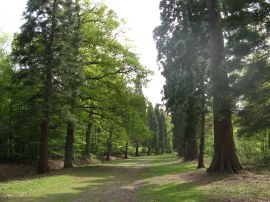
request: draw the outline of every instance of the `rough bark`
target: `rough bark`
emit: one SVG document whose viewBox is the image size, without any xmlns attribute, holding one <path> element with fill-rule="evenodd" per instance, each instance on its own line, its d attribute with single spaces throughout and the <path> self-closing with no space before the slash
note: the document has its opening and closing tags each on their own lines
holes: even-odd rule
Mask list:
<svg viewBox="0 0 270 202">
<path fill-rule="evenodd" d="M 67 125 L 66 142 L 65 149 L 65 153 L 64 168 L 72 168 L 73 166 L 72 162 L 73 158 L 73 150 L 74 134 L 74 127 L 73 123 L 70 123 L 70 121 Z"/>
<path fill-rule="evenodd" d="M 213 90 L 213 100 L 214 122 L 214 154 L 212 162 L 210 166 L 207 170 L 207 172 L 221 172 L 238 173 L 242 168 L 239 162 L 238 158 L 236 154 L 236 150 L 233 138 L 233 132 L 231 116 L 231 110 L 230 101 L 228 97 L 228 80 L 226 68 L 222 66 L 225 58 L 224 55 L 224 40 L 222 31 L 220 25 L 220 14 L 218 10 L 218 0 L 207 0 L 209 29 L 210 35 L 212 60 L 211 65 L 212 70 Z"/>
</svg>

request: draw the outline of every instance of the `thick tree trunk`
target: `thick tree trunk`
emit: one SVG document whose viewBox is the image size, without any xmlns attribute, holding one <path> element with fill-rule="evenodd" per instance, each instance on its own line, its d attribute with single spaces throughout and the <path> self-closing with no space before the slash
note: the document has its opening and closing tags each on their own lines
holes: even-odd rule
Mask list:
<svg viewBox="0 0 270 202">
<path fill-rule="evenodd" d="M 128 159 L 128 141 L 126 141 L 125 152 L 125 159 Z"/>
<path fill-rule="evenodd" d="M 52 81 L 52 73 L 51 69 L 50 69 L 47 74 L 46 80 L 45 83 L 44 102 L 43 109 L 43 117 L 44 115 L 41 125 L 41 137 L 40 150 L 39 161 L 38 174 L 41 174 L 49 172 L 48 157 L 48 139 L 49 121 L 50 107 L 51 101 Z"/>
<path fill-rule="evenodd" d="M 139 157 L 139 143 L 136 143 L 136 146 L 135 157 Z"/>
<path fill-rule="evenodd" d="M 218 11 L 218 0 L 207 0 L 208 14 L 208 19 L 210 35 L 211 46 L 212 64 L 213 94 L 214 127 L 214 154 L 212 162 L 210 166 L 207 170 L 207 172 L 221 172 L 238 173 L 242 168 L 240 164 L 237 156 L 234 142 L 233 137 L 233 132 L 231 116 L 231 106 L 229 97 L 228 92 L 228 80 L 226 68 L 223 65 L 225 57 L 224 56 L 224 40 L 222 31 L 220 25 L 220 14 Z"/>
<path fill-rule="evenodd" d="M 48 118 L 44 120 L 43 119 L 41 126 L 41 133 L 42 131 L 41 137 L 40 152 L 39 159 L 38 174 L 41 174 L 49 172 L 48 157 L 48 128 L 49 122 Z"/>
<path fill-rule="evenodd" d="M 87 126 L 86 133 L 86 143 L 85 150 L 85 154 L 88 158 L 90 157 L 91 147 L 91 141 L 90 143 L 91 137 L 91 131 L 93 124 L 92 122 L 89 122 Z"/>
<path fill-rule="evenodd" d="M 112 141 L 113 131 L 111 128 L 110 131 L 109 137 L 107 150 L 106 155 L 106 161 L 110 161 L 111 152 L 112 146 Z"/>
<path fill-rule="evenodd" d="M 204 111 L 205 105 L 205 98 L 204 83 L 204 79 L 202 79 L 201 86 L 202 84 L 202 88 L 201 103 L 201 123 L 200 140 L 200 144 L 199 159 L 197 168 L 204 168 L 204 153 L 205 137 L 205 109 Z"/>
<path fill-rule="evenodd" d="M 195 160 L 198 158 L 197 147 L 196 139 L 192 140 L 190 140 L 186 142 L 186 145 L 184 155 L 184 161 L 188 161 Z"/>
<path fill-rule="evenodd" d="M 64 168 L 72 168 L 73 166 L 72 162 L 73 158 L 73 150 L 74 134 L 74 127 L 73 123 L 70 123 L 70 121 L 67 125 L 66 142 L 65 149 L 65 153 Z"/>
</svg>

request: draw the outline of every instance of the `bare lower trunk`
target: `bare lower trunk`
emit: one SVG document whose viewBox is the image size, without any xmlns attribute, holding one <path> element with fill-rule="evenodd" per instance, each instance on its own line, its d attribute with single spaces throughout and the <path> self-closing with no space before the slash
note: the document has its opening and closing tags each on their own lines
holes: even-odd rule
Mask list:
<svg viewBox="0 0 270 202">
<path fill-rule="evenodd" d="M 191 140 L 186 142 L 186 145 L 184 153 L 184 161 L 188 161 L 195 160 L 198 158 L 197 148 L 196 139 L 195 140 Z"/>
<path fill-rule="evenodd" d="M 223 65 L 225 59 L 224 54 L 224 40 L 222 30 L 220 26 L 220 21 L 221 17 L 218 8 L 218 0 L 207 0 L 208 12 L 208 19 L 210 35 L 211 46 L 212 64 L 211 62 L 212 69 L 213 91 L 213 100 L 214 122 L 214 154 L 212 162 L 210 166 L 207 170 L 207 172 L 221 172 L 238 173 L 242 168 L 240 164 L 237 156 L 234 142 L 233 137 L 233 132 L 231 116 L 231 108 L 230 99 L 228 93 L 228 80 L 226 67 Z"/>
<path fill-rule="evenodd" d="M 136 143 L 136 146 L 135 157 L 139 157 L 139 143 Z"/>
<path fill-rule="evenodd" d="M 150 156 L 151 152 L 151 148 L 152 147 L 148 146 L 147 156 Z"/>
<path fill-rule="evenodd" d="M 155 151 L 155 155 L 158 155 L 158 148 L 156 146 Z"/>
<path fill-rule="evenodd" d="M 178 148 L 177 156 L 180 158 L 182 155 L 183 157 L 183 151 L 181 147 Z"/>
<path fill-rule="evenodd" d="M 48 157 L 48 127 L 49 123 L 48 119 L 44 120 L 43 119 L 41 126 L 41 142 L 40 147 L 39 164 L 37 173 L 40 174 L 46 173 L 49 172 Z"/>
<path fill-rule="evenodd" d="M 128 159 L 128 141 L 126 141 L 125 152 L 125 159 Z"/>
<path fill-rule="evenodd" d="M 40 150 L 39 159 L 38 174 L 41 174 L 49 172 L 48 157 L 48 137 L 49 123 L 50 105 L 51 101 L 52 81 L 52 72 L 50 69 L 47 74 L 46 80 L 45 83 L 44 96 L 43 113 L 43 117 L 44 115 L 41 125 L 41 131 Z"/>
<path fill-rule="evenodd" d="M 107 150 L 106 155 L 106 161 L 110 161 L 111 152 L 112 146 L 112 138 L 113 132 L 111 128 L 110 131 L 109 137 Z"/>
<path fill-rule="evenodd" d="M 73 149 L 74 133 L 74 127 L 73 123 L 68 123 L 67 125 L 66 142 L 65 149 L 65 153 L 64 168 L 72 168 L 73 166 L 72 162 L 73 158 Z"/>
<path fill-rule="evenodd" d="M 239 162 L 238 158 L 236 154 L 235 144 L 234 144 L 232 128 L 231 120 L 230 116 L 226 118 L 217 120 L 217 118 L 214 118 L 214 156 L 212 162 L 210 166 L 207 170 L 207 172 L 221 172 L 238 173 L 242 168 Z"/>
<path fill-rule="evenodd" d="M 12 119 L 13 105 L 13 101 L 12 94 L 11 94 L 10 98 L 10 102 L 9 117 L 9 160 L 11 164 L 12 162 L 12 157 L 13 153 L 12 148 L 12 142 L 13 138 L 12 129 Z"/>
<path fill-rule="evenodd" d="M 90 157 L 91 147 L 91 141 L 90 143 L 91 137 L 91 130 L 93 125 L 90 121 L 90 123 L 88 123 L 86 131 L 86 141 L 85 150 L 85 154 L 88 158 Z"/>
<path fill-rule="evenodd" d="M 201 114 L 201 123 L 200 140 L 200 144 L 199 159 L 197 168 L 200 169 L 198 168 L 202 168 L 206 167 L 204 165 L 204 154 L 205 138 L 204 140 L 205 136 L 205 110 L 204 112 L 205 104 L 205 97 L 204 93 L 205 95 L 204 88 L 204 80 L 203 78 L 201 83 L 202 87 L 202 92 L 201 99 L 202 97 Z"/>
</svg>

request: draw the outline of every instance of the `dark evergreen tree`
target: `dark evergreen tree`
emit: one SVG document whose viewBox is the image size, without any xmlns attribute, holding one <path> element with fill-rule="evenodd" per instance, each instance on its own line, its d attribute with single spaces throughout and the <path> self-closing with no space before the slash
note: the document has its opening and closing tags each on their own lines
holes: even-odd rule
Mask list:
<svg viewBox="0 0 270 202">
<path fill-rule="evenodd" d="M 178 149 L 183 151 L 184 159 L 189 160 L 197 158 L 197 148 L 196 139 L 197 131 L 196 129 L 199 122 L 200 94 L 202 85 L 200 85 L 201 75 L 205 75 L 207 63 L 209 57 L 207 53 L 207 36 L 205 8 L 205 1 L 201 1 L 197 2 L 193 1 L 173 0 L 175 1 L 161 1 L 160 6 L 162 24 L 154 30 L 154 34 L 158 50 L 158 60 L 163 70 L 163 74 L 166 79 L 166 83 L 164 87 L 164 97 L 166 101 L 167 110 L 171 112 L 173 117 L 172 120 L 176 130 L 180 124 L 183 128 L 182 132 L 174 130 L 178 135 L 182 134 L 181 138 L 176 138 L 174 139 L 183 141 L 182 145 L 179 141 Z M 183 118 L 175 118 L 176 114 L 181 115 Z M 183 124 L 179 123 L 178 120 L 183 120 Z M 180 144 L 182 148 L 180 149 Z"/>
<path fill-rule="evenodd" d="M 39 82 L 42 86 L 43 96 L 42 94 L 43 103 L 42 107 L 43 113 L 41 127 L 41 134 L 40 149 L 38 173 L 45 173 L 49 171 L 48 160 L 48 141 L 50 118 L 53 92 L 55 89 L 55 75 L 59 70 L 59 62 L 60 64 L 58 38 L 61 34 L 57 28 L 61 21 L 59 18 L 59 4 L 58 0 L 48 1 L 29 0 L 24 15 L 25 23 L 21 28 L 21 32 L 16 37 L 13 44 L 13 53 L 15 62 L 17 62 L 24 68 L 29 70 L 29 74 Z"/>
<path fill-rule="evenodd" d="M 148 155 L 149 155 L 153 152 L 152 149 L 154 149 L 155 150 L 158 146 L 158 124 L 156 116 L 154 109 L 152 105 L 153 104 L 149 102 L 148 104 L 147 111 L 147 123 L 150 130 L 152 134 L 152 138 L 149 140 L 148 141 Z"/>
<path fill-rule="evenodd" d="M 211 65 L 212 69 L 213 95 L 213 104 L 214 126 L 214 154 L 212 162 L 210 166 L 207 170 L 209 172 L 228 172 L 235 173 L 239 172 L 242 168 L 239 162 L 236 152 L 233 136 L 233 132 L 231 116 L 232 116 L 231 105 L 231 100 L 229 94 L 229 84 L 227 74 L 228 73 L 225 65 L 224 44 L 224 39 L 220 22 L 221 18 L 217 0 L 208 0 L 207 2 L 209 27 L 211 46 L 211 53 L 212 61 Z"/>
</svg>

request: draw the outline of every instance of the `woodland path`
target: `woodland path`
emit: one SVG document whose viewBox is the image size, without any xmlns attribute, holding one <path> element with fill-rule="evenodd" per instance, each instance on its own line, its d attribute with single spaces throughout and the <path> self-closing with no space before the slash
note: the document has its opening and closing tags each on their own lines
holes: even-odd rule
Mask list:
<svg viewBox="0 0 270 202">
<path fill-rule="evenodd" d="M 112 175 L 108 177 L 108 181 L 104 182 L 100 185 L 87 191 L 78 197 L 71 200 L 77 202 L 91 201 L 96 202 L 113 202 L 118 201 L 116 202 L 136 201 L 135 192 L 141 187 L 140 181 L 136 181 L 139 177 L 140 173 L 142 173 L 149 165 L 149 161 L 146 159 L 141 161 L 139 160 L 134 160 L 130 164 L 128 159 L 126 163 L 115 162 L 108 164 L 104 164 L 98 168 L 98 172 L 102 175 L 102 174 L 111 173 Z"/>
<path fill-rule="evenodd" d="M 116 160 L 97 165 L 60 170 L 56 170 L 46 175 L 34 175 L 26 178 L 22 178 L 0 182 L 0 201 L 19 201 L 70 202 L 149 202 L 193 202 L 224 201 L 236 202 L 240 201 L 245 202 L 270 202 L 270 175 L 269 170 L 259 174 L 256 174 L 244 171 L 237 175 L 224 174 L 222 175 L 218 174 L 212 175 L 206 174 L 205 169 L 200 170 L 196 169 L 197 162 L 183 162 L 172 154 L 133 158 L 125 160 Z"/>
</svg>

